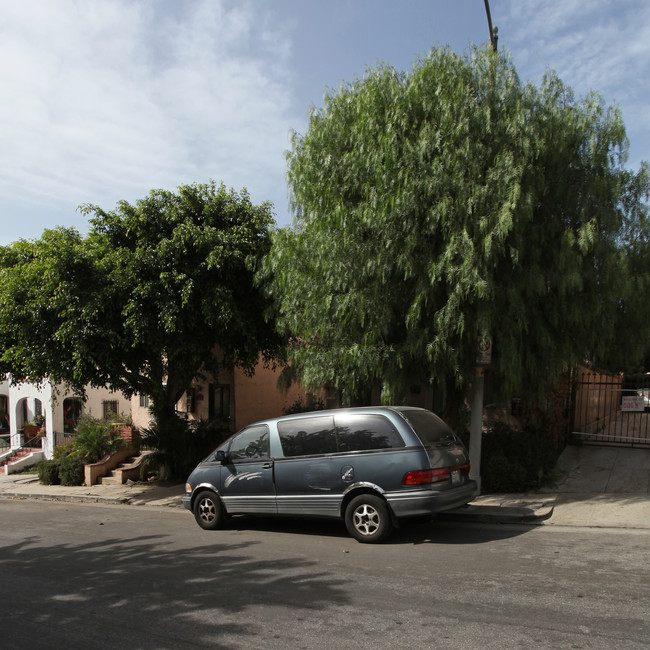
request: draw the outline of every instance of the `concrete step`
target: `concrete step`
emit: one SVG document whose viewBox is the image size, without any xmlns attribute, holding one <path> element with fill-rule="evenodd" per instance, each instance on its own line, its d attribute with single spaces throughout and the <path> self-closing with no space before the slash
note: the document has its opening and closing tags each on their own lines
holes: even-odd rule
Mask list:
<svg viewBox="0 0 650 650">
<path fill-rule="evenodd" d="M 97 478 L 97 483 L 103 485 L 120 485 L 121 483 L 117 477 L 113 475 L 101 477 Z"/>
</svg>

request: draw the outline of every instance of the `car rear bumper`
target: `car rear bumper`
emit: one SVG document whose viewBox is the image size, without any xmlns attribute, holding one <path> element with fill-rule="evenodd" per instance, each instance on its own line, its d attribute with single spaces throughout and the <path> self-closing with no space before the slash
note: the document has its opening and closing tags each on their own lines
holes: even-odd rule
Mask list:
<svg viewBox="0 0 650 650">
<path fill-rule="evenodd" d="M 478 493 L 478 487 L 476 481 L 470 480 L 463 485 L 445 490 L 438 491 L 431 489 L 405 490 L 397 492 L 388 493 L 384 495 L 394 514 L 398 518 L 404 518 L 430 515 L 463 506 L 472 500 Z"/>
</svg>

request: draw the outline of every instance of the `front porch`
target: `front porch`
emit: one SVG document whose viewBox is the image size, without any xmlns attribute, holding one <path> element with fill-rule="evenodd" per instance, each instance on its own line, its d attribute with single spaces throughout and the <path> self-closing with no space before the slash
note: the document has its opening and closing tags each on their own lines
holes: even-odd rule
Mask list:
<svg viewBox="0 0 650 650">
<path fill-rule="evenodd" d="M 7 475 L 19 472 L 27 467 L 34 465 L 46 458 L 42 446 L 42 442 L 38 437 L 33 437 L 27 442 L 17 448 L 7 450 L 3 446 L 3 450 L 0 454 L 0 472 Z"/>
</svg>

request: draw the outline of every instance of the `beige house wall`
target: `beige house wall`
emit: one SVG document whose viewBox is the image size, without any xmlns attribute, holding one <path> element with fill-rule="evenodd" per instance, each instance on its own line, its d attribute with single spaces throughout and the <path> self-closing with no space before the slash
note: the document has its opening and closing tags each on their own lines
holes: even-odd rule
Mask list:
<svg viewBox="0 0 650 650">
<path fill-rule="evenodd" d="M 240 369 L 236 369 L 234 373 L 235 418 L 236 428 L 238 430 L 249 424 L 258 420 L 281 416 L 286 408 L 292 405 L 298 400 L 306 401 L 312 395 L 306 392 L 301 386 L 295 384 L 285 393 L 278 388 L 279 369 L 265 368 L 263 364 L 259 362 L 253 377 L 247 377 Z"/>
<path fill-rule="evenodd" d="M 137 394 L 131 397 L 130 408 L 132 423 L 137 429 L 142 430 L 148 428 L 151 424 L 151 417 L 149 411 L 148 406 L 141 406 L 141 400 L 140 395 Z"/>
<path fill-rule="evenodd" d="M 97 389 L 88 387 L 86 390 L 87 394 L 87 399 L 83 406 L 83 414 L 99 419 L 103 419 L 104 407 L 104 402 L 113 401 L 117 401 L 117 414 L 126 417 L 131 417 L 131 403 L 130 399 L 126 398 L 119 392 L 112 391 L 108 389 Z M 61 424 L 63 421 L 63 400 L 61 397 L 59 406 L 61 410 Z"/>
<path fill-rule="evenodd" d="M 281 370 L 266 367 L 260 362 L 256 367 L 254 375 L 249 377 L 240 369 L 236 368 L 233 372 L 222 372 L 215 378 L 208 374 L 204 381 L 196 382 L 190 396 L 185 394 L 177 404 L 177 410 L 191 420 L 209 419 L 209 384 L 217 384 L 230 388 L 229 421 L 224 423 L 225 427 L 234 432 L 257 420 L 281 416 L 286 408 L 300 400 L 304 403 L 311 395 L 300 386 L 294 385 L 285 393 L 278 388 L 278 380 Z M 140 405 L 140 396 L 136 395 L 131 400 L 131 410 L 133 425 L 142 430 L 152 425 L 148 408 Z M 324 402 L 324 397 L 319 395 Z"/>
</svg>

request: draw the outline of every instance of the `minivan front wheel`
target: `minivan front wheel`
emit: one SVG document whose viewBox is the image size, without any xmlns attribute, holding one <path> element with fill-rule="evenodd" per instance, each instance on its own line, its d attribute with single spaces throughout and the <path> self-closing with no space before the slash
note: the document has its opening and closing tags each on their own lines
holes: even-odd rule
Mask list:
<svg viewBox="0 0 650 650">
<path fill-rule="evenodd" d="M 215 530 L 219 528 L 223 525 L 224 517 L 223 507 L 219 498 L 212 491 L 204 490 L 196 496 L 193 510 L 196 521 L 201 528 L 208 530 Z"/>
<path fill-rule="evenodd" d="M 351 536 L 363 543 L 376 543 L 384 540 L 391 532 L 393 527 L 387 505 L 383 499 L 377 496 L 369 494 L 362 494 L 352 499 L 347 506 L 345 512 L 345 521 L 346 527 Z"/>
</svg>

